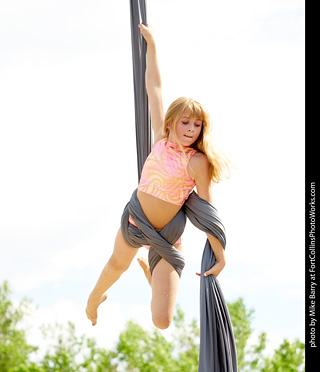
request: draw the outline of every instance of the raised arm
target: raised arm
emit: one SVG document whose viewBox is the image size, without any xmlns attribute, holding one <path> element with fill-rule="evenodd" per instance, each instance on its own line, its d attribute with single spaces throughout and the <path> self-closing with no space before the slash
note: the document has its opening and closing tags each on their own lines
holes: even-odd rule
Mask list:
<svg viewBox="0 0 320 372">
<path fill-rule="evenodd" d="M 147 55 L 146 60 L 147 64 L 146 71 L 146 87 L 148 96 L 150 111 L 151 119 L 151 123 L 154 133 L 154 142 L 158 141 L 164 137 L 163 129 L 164 117 L 164 111 L 162 97 L 162 88 L 161 77 L 158 62 L 156 46 L 152 27 L 141 24 L 139 26 L 141 33 L 146 41 L 147 45 Z"/>
</svg>

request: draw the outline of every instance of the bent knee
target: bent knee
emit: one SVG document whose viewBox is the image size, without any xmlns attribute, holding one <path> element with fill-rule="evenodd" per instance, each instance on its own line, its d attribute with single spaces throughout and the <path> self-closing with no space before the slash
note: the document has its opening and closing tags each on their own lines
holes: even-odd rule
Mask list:
<svg viewBox="0 0 320 372">
<path fill-rule="evenodd" d="M 115 271 L 119 271 L 123 272 L 127 270 L 129 268 L 130 264 L 131 263 L 125 262 L 125 261 L 118 258 L 113 254 L 110 258 L 108 262 L 108 264 L 111 270 Z"/>
<path fill-rule="evenodd" d="M 172 319 L 168 317 L 162 316 L 153 315 L 152 318 L 153 323 L 155 327 L 162 330 L 167 329 L 170 325 L 172 321 Z"/>
</svg>

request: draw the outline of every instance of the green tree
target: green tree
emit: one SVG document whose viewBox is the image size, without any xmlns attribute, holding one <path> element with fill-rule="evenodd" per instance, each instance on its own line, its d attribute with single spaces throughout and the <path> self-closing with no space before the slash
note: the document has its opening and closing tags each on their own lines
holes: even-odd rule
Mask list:
<svg viewBox="0 0 320 372">
<path fill-rule="evenodd" d="M 158 330 L 155 330 L 147 332 L 139 325 L 134 322 L 130 321 L 127 324 L 126 329 L 120 334 L 117 348 L 118 358 L 123 369 L 128 372 L 150 372 L 159 371 L 157 372 L 173 371 L 172 355 L 173 345 L 164 338 Z"/>
<path fill-rule="evenodd" d="M 0 372 L 118 372 L 114 364 L 115 358 L 115 353 L 97 347 L 95 340 L 81 336 L 76 335 L 75 327 L 70 321 L 66 328 L 59 324 L 52 326 L 47 326 L 43 328 L 43 337 L 51 342 L 47 348 L 43 357 L 38 362 L 30 361 L 30 355 L 36 355 L 38 348 L 27 343 L 26 336 L 26 331 L 22 328 L 23 320 L 30 314 L 31 308 L 31 302 L 25 299 L 18 304 L 14 304 L 11 298 L 11 293 L 7 280 L 0 287 Z"/>
<path fill-rule="evenodd" d="M 246 360 L 247 350 L 246 348 L 248 339 L 249 339 L 252 333 L 251 322 L 252 320 L 253 310 L 248 310 L 245 306 L 243 299 L 239 298 L 238 300 L 231 303 L 228 303 L 228 307 L 233 328 L 236 346 L 237 352 L 238 363 L 238 367 L 240 371 L 249 364 Z"/>
<path fill-rule="evenodd" d="M 190 325 L 186 324 L 183 311 L 178 307 L 177 312 L 174 318 L 173 328 L 173 337 L 172 341 L 168 341 L 158 330 L 146 331 L 139 325 L 132 321 L 128 322 L 125 330 L 120 335 L 117 347 L 118 357 L 124 370 L 128 372 L 182 372 L 186 371 L 190 372 L 194 372 L 198 371 L 199 342 L 199 328 L 194 320 Z"/>
<path fill-rule="evenodd" d="M 264 372 L 275 372 L 273 371 L 282 372 L 288 372 L 305 371 L 304 360 L 304 355 L 305 345 L 297 339 L 291 343 L 287 340 L 285 338 L 278 349 L 277 348 L 271 358 L 265 358 L 262 363 L 263 365 L 259 371 Z"/>
<path fill-rule="evenodd" d="M 265 332 L 258 334 L 258 342 L 252 346 L 248 346 L 248 340 L 253 332 L 251 325 L 254 311 L 252 309 L 248 310 L 245 305 L 243 299 L 241 297 L 236 301 L 228 304 L 231 319 L 233 326 L 234 333 L 237 351 L 239 372 L 297 372 L 304 371 L 304 356 L 305 344 L 296 339 L 292 343 L 285 339 L 281 345 L 275 350 L 272 356 L 266 356 L 265 352 L 267 344 L 267 336 Z"/>
<path fill-rule="evenodd" d="M 0 371 L 11 372 L 152 372 L 194 372 L 198 371 L 199 339 L 200 333 L 196 320 L 187 325 L 183 311 L 178 306 L 173 325 L 173 336 L 170 342 L 156 328 L 146 332 L 139 324 L 132 321 L 128 322 L 125 329 L 121 332 L 116 348 L 111 351 L 98 347 L 95 340 L 82 335 L 77 335 L 74 324 L 69 322 L 67 326 L 58 325 L 43 327 L 44 338 L 50 341 L 43 357 L 36 362 L 30 361 L 30 356 L 36 354 L 38 348 L 29 344 L 26 340 L 26 332 L 22 326 L 23 318 L 30 313 L 30 301 L 23 300 L 15 306 L 10 298 L 11 294 L 8 283 L 4 282 L 0 289 Z M 267 336 L 265 332 L 260 333 L 257 344 L 249 346 L 248 341 L 253 332 L 251 325 L 252 321 L 253 311 L 246 308 L 242 298 L 228 304 L 234 332 L 238 356 L 239 372 L 304 372 L 304 344 L 298 340 L 291 342 L 285 339 L 270 357 L 266 355 Z"/>
<path fill-rule="evenodd" d="M 176 314 L 174 317 L 174 326 L 173 337 L 174 349 L 176 353 L 178 353 L 178 365 L 180 369 L 177 371 L 182 371 L 197 372 L 198 370 L 199 357 L 200 335 L 200 330 L 196 321 L 197 320 L 192 320 L 190 324 L 186 324 L 185 315 L 179 306 L 177 306 Z"/>
<path fill-rule="evenodd" d="M 29 355 L 37 350 L 37 347 L 28 344 L 26 340 L 26 331 L 21 328 L 22 319 L 29 313 L 30 306 L 30 302 L 25 299 L 16 306 L 15 307 L 10 298 L 11 294 L 7 280 L 0 287 L 0 371 L 13 372 L 27 371 L 37 368 L 29 360 Z"/>
<path fill-rule="evenodd" d="M 76 334 L 75 326 L 72 322 L 68 322 L 67 327 L 57 323 L 53 327 L 52 325 L 43 327 L 43 332 L 44 338 L 51 341 L 44 356 L 38 364 L 47 372 L 117 372 L 116 363 L 112 364 L 115 359 L 115 353 L 106 350 L 102 348 L 98 348 L 94 339 L 88 338 L 84 335 L 80 336 Z"/>
</svg>

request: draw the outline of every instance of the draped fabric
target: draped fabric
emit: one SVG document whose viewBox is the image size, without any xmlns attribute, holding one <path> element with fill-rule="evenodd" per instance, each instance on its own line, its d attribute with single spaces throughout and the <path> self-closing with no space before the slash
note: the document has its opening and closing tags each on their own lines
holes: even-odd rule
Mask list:
<svg viewBox="0 0 320 372">
<path fill-rule="evenodd" d="M 212 274 L 204 278 L 203 274 L 215 265 L 215 256 L 207 238 L 202 256 L 200 286 L 200 337 L 199 372 L 237 372 L 237 356 L 232 326 L 228 309 L 218 280 Z M 188 218 L 194 226 L 218 239 L 225 249 L 226 239 L 225 230 L 216 210 L 212 204 L 201 198 L 193 191 L 184 205 L 184 209 Z"/>
<path fill-rule="evenodd" d="M 147 157 L 151 150 L 152 140 L 152 134 L 150 122 L 150 117 L 147 94 L 145 86 L 146 54 L 146 43 L 144 39 L 140 34 L 138 26 L 141 22 L 146 25 L 147 24 L 145 0 L 130 0 L 131 30 L 132 51 L 133 69 L 134 96 L 135 116 L 136 140 L 138 171 L 138 182 L 140 178 L 143 165 Z"/>
<path fill-rule="evenodd" d="M 175 269 L 180 276 L 185 264 L 184 258 L 181 252 L 172 245 L 179 239 L 183 232 L 186 222 L 186 217 L 182 210 L 179 211 L 169 225 L 168 223 L 160 232 L 156 231 L 148 220 L 143 211 L 137 197 L 137 190 L 135 190 L 130 201 L 126 206 L 123 213 L 121 221 L 121 226 L 123 237 L 129 245 L 139 248 L 143 245 L 150 245 L 148 257 L 151 274 L 162 257 L 169 262 Z M 134 221 L 137 227 L 136 227 L 129 223 L 129 214 Z"/>
<path fill-rule="evenodd" d="M 226 240 L 224 228 L 216 210 L 211 203 L 199 197 L 196 193 L 192 192 L 184 205 L 172 220 L 160 231 L 155 230 L 145 215 L 137 197 L 137 190 L 135 190 L 129 202 L 124 209 L 121 221 L 122 234 L 128 245 L 138 248 L 146 244 L 150 246 L 148 259 L 151 273 L 161 258 L 163 258 L 172 265 L 180 276 L 185 264 L 183 256 L 173 245 L 184 231 L 187 216 L 194 225 L 201 230 L 214 236 L 224 247 Z M 208 239 L 207 239 L 202 257 L 200 287 L 200 339 L 199 372 L 237 372 L 237 359 L 232 327 L 228 310 L 218 280 L 212 275 L 204 277 L 203 273 L 207 271 L 215 264 L 215 258 Z M 129 223 L 129 214 L 134 221 L 136 226 Z"/>
<path fill-rule="evenodd" d="M 198 196 L 195 192 L 191 193 L 184 205 L 174 218 L 160 231 L 155 230 L 144 214 L 135 191 L 132 195 L 130 202 L 125 207 L 121 221 L 122 234 L 128 244 L 138 248 L 142 245 L 150 245 L 149 256 L 149 262 L 151 273 L 162 257 L 172 265 L 180 276 L 184 266 L 184 257 L 173 245 L 182 234 L 186 223 L 186 216 L 199 229 L 216 237 L 225 248 L 226 240 L 224 227 L 215 209 L 212 204 Z M 232 327 L 227 306 L 218 281 L 213 275 L 203 276 L 204 272 L 208 271 L 215 263 L 215 258 L 208 239 L 203 252 L 201 268 L 200 289 L 200 339 L 199 372 L 237 372 L 237 357 Z M 145 40 L 140 35 L 138 24 L 142 22 L 146 25 L 146 11 L 145 0 L 130 0 L 132 47 L 134 87 L 136 135 L 138 166 L 138 178 L 140 179 L 141 171 L 145 160 L 151 150 L 151 129 L 147 95 L 145 86 L 146 50 Z M 135 223 L 136 227 L 128 222 L 129 214 Z"/>
</svg>

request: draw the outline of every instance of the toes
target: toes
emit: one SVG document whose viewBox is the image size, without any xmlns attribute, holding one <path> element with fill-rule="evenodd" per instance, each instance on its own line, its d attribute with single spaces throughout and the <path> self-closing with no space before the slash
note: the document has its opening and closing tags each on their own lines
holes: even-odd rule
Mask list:
<svg viewBox="0 0 320 372">
<path fill-rule="evenodd" d="M 143 269 L 143 270 L 147 271 L 145 270 L 149 270 L 149 265 L 146 259 L 142 257 L 137 259 L 140 265 Z"/>
</svg>

